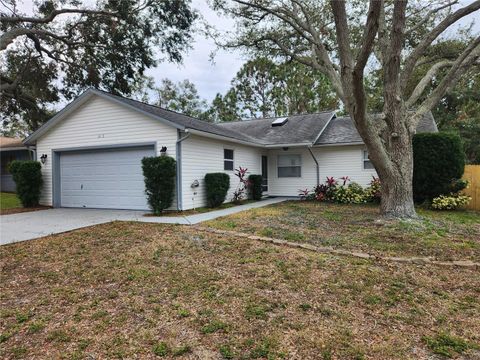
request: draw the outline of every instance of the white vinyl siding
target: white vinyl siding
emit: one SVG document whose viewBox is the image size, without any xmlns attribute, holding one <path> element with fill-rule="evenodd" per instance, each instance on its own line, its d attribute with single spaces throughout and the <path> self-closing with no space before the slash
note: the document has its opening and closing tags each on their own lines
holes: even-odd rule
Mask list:
<svg viewBox="0 0 480 360">
<path fill-rule="evenodd" d="M 143 143 L 156 143 L 157 155 L 163 145 L 167 147 L 167 155 L 175 158 L 177 134 L 176 129 L 109 100 L 94 96 L 70 115 L 37 140 L 37 155 L 39 159 L 42 154 L 47 154 L 47 161 L 42 167 L 42 174 L 44 181 L 40 202 L 43 205 L 52 205 L 52 169 L 53 149 L 58 150 L 65 148 L 90 147 L 110 145 L 136 144 Z M 174 200 L 172 207 L 176 207 L 176 201 Z"/>
<path fill-rule="evenodd" d="M 269 163 L 269 195 L 274 196 L 298 196 L 299 189 L 312 189 L 316 184 L 316 165 L 307 148 L 295 148 L 291 147 L 286 151 L 282 149 L 273 149 L 268 151 Z M 372 179 L 372 175 L 376 175 L 375 169 L 367 170 L 363 168 L 363 145 L 348 145 L 344 146 L 318 147 L 311 148 L 319 164 L 320 183 L 325 182 L 327 176 L 332 176 L 338 179 L 343 176 L 349 176 L 351 180 L 356 182 L 363 186 L 367 186 Z M 295 177 L 286 178 L 278 177 L 277 170 L 277 162 L 278 156 L 283 154 L 300 154 L 302 163 L 301 177 Z"/>
<path fill-rule="evenodd" d="M 233 171 L 228 171 L 224 170 L 224 149 L 232 149 L 234 153 L 235 168 L 241 167 L 248 169 L 248 174 L 261 174 L 261 155 L 265 153 L 259 148 L 221 141 L 193 135 L 181 143 L 182 171 L 183 210 L 187 210 L 196 207 L 206 206 L 206 195 L 204 178 L 206 173 L 223 172 L 230 176 L 230 188 L 227 194 L 226 201 L 231 201 L 233 194 L 239 182 Z M 200 186 L 192 189 L 191 185 L 195 180 L 199 180 Z"/>
</svg>

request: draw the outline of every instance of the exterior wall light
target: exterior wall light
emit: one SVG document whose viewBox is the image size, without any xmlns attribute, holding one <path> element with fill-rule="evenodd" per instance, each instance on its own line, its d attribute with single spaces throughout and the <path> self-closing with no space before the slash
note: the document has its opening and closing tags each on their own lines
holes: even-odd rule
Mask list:
<svg viewBox="0 0 480 360">
<path fill-rule="evenodd" d="M 47 160 L 47 154 L 42 154 L 40 158 L 42 164 L 45 164 Z"/>
<path fill-rule="evenodd" d="M 167 147 L 166 146 L 162 146 L 160 152 L 161 155 L 166 155 L 167 149 Z"/>
</svg>

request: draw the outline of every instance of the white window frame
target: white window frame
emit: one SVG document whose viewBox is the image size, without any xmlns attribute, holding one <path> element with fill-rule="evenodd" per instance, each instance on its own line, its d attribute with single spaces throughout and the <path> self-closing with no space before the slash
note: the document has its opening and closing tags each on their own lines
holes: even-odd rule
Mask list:
<svg viewBox="0 0 480 360">
<path fill-rule="evenodd" d="M 223 148 L 223 159 L 224 171 L 234 171 L 235 169 L 235 165 L 234 161 L 235 157 L 235 149 L 231 148 Z M 229 159 L 225 158 L 225 150 L 229 150 L 232 151 L 232 159 Z M 225 169 L 225 162 L 227 161 L 232 163 L 232 169 Z"/>
<path fill-rule="evenodd" d="M 302 178 L 303 175 L 302 166 L 303 168 L 302 155 L 297 153 L 293 153 L 291 154 L 278 154 L 277 157 L 277 162 L 276 166 L 277 170 L 277 178 L 282 179 L 293 179 Z M 300 164 L 297 166 L 279 166 L 280 161 L 279 160 L 281 156 L 298 156 L 300 160 Z M 298 176 L 293 177 L 285 176 L 280 176 L 279 173 L 279 168 L 287 168 L 290 167 L 299 167 L 300 169 L 300 175 Z"/>
<path fill-rule="evenodd" d="M 369 158 L 368 151 L 369 150 L 363 149 L 361 153 L 362 159 L 362 169 L 366 171 L 375 171 L 375 169 L 373 166 L 373 164 Z M 366 162 L 368 162 L 370 163 L 372 167 L 370 168 L 365 167 Z"/>
</svg>

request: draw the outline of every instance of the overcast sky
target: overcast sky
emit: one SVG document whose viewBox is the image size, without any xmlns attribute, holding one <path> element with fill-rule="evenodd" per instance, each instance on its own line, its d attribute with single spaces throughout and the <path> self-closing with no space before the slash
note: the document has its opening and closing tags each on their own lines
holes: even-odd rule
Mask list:
<svg viewBox="0 0 480 360">
<path fill-rule="evenodd" d="M 175 81 L 179 81 L 187 79 L 195 84 L 201 97 L 210 101 L 215 97 L 216 93 L 225 93 L 229 88 L 230 82 L 240 68 L 244 61 L 239 53 L 234 53 L 218 50 L 213 63 L 210 58 L 210 55 L 216 48 L 213 40 L 207 39 L 201 34 L 197 34 L 194 38 L 193 49 L 188 52 L 184 58 L 183 64 L 179 65 L 168 63 L 169 62 L 160 63 L 158 67 L 154 69 L 150 69 L 147 74 L 153 76 L 158 83 L 165 77 Z M 224 17 L 220 17 L 212 10 L 209 7 L 206 0 L 192 0 L 193 7 L 197 9 L 208 23 L 213 25 L 220 30 L 230 30 L 233 26 L 233 20 Z"/>
</svg>

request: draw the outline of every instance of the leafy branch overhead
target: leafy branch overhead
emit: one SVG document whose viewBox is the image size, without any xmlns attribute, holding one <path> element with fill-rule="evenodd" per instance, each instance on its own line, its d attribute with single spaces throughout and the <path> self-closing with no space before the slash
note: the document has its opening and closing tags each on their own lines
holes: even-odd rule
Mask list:
<svg viewBox="0 0 480 360">
<path fill-rule="evenodd" d="M 453 89 L 462 76 L 470 68 L 480 62 L 480 35 L 470 35 L 465 46 L 454 58 L 442 58 L 434 59 L 424 75 L 412 86 L 412 81 L 417 67 L 433 60 L 428 53 L 432 46 L 442 39 L 442 34 L 466 16 L 477 13 L 480 8 L 480 0 L 461 5 L 456 1 L 432 0 L 420 2 L 403 0 L 394 1 L 372 0 L 365 2 L 294 0 L 235 0 L 231 1 L 215 0 L 214 9 L 235 19 L 237 25 L 228 39 L 221 44 L 226 48 L 239 48 L 250 54 L 272 56 L 303 64 L 324 74 L 352 118 L 369 152 L 370 158 L 384 186 L 381 208 L 384 215 L 396 217 L 417 217 L 413 206 L 412 187 L 413 160 L 412 153 L 412 137 L 421 118 L 435 107 L 444 96 Z M 381 85 L 381 116 L 371 116 L 368 107 L 369 103 L 368 82 L 365 75 L 371 69 L 377 70 Z M 432 88 L 432 81 L 441 70 L 445 71 L 441 80 Z M 427 96 L 423 96 L 428 87 L 430 91 Z"/>
<path fill-rule="evenodd" d="M 157 57 L 178 63 L 189 46 L 192 34 L 192 26 L 198 14 L 190 8 L 190 2 L 172 0 L 158 1 L 148 0 L 140 2 L 131 0 L 113 1 L 100 1 L 90 7 L 74 0 L 39 2 L 32 16 L 20 13 L 14 0 L 8 0 L 0 14 L 1 29 L 0 50 L 6 58 L 2 71 L 0 90 L 2 97 L 1 108 L 5 115 L 4 121 L 14 121 L 16 116 L 26 116 L 34 129 L 49 116 L 47 104 L 58 100 L 58 95 L 43 95 L 43 91 L 59 93 L 70 99 L 89 86 L 101 88 L 114 93 L 128 95 L 145 70 L 156 65 Z M 29 78 L 32 73 L 42 74 L 42 81 Z"/>
</svg>

